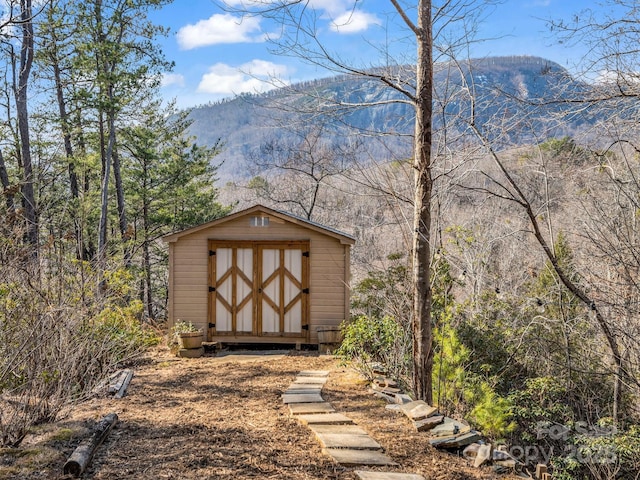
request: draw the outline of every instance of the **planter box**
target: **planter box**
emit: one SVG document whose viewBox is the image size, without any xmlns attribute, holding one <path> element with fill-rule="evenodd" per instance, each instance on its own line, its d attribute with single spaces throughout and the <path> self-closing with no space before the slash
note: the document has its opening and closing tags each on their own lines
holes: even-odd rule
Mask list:
<svg viewBox="0 0 640 480">
<path fill-rule="evenodd" d="M 318 340 L 318 349 L 320 354 L 330 354 L 339 347 L 343 339 L 341 330 L 339 326 L 321 326 L 317 328 Z"/>
<path fill-rule="evenodd" d="M 319 344 L 340 344 L 343 339 L 341 330 L 339 326 L 323 326 L 317 328 L 318 340 Z"/>
<path fill-rule="evenodd" d="M 197 358 L 201 357 L 204 353 L 204 347 L 199 347 L 201 348 L 181 349 L 179 350 L 178 355 L 179 357 L 184 358 Z"/>
<path fill-rule="evenodd" d="M 203 332 L 190 332 L 188 333 L 179 333 L 179 340 L 180 348 L 185 349 L 194 349 L 202 347 L 203 336 Z"/>
</svg>

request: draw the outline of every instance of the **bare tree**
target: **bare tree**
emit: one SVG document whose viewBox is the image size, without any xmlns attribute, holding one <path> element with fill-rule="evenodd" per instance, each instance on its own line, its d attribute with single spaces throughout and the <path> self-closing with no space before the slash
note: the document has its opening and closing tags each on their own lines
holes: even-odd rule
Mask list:
<svg viewBox="0 0 640 480">
<path fill-rule="evenodd" d="M 342 59 L 338 53 L 330 51 L 320 39 L 317 26 L 318 14 L 307 1 L 282 0 L 278 1 L 258 0 L 247 2 L 249 6 L 241 10 L 242 15 L 259 15 L 275 21 L 281 26 L 280 35 L 274 41 L 280 53 L 300 57 L 305 61 L 339 73 L 376 80 L 400 94 L 381 103 L 403 103 L 411 106 L 415 113 L 413 157 L 414 186 L 412 232 L 413 338 L 413 389 L 418 398 L 432 402 L 432 383 L 431 374 L 433 358 L 431 323 L 431 311 L 432 295 L 430 283 L 431 269 L 431 205 L 433 192 L 432 161 L 432 126 L 434 89 L 433 85 L 434 49 L 444 56 L 454 55 L 462 44 L 469 44 L 468 30 L 457 36 L 447 29 L 455 21 L 463 18 L 471 24 L 474 17 L 486 2 L 448 1 L 433 10 L 431 1 L 421 0 L 413 7 L 396 0 L 389 0 L 390 5 L 409 33 L 415 53 L 411 55 L 414 68 L 387 61 L 387 68 L 369 68 Z M 330 104 L 343 113 L 346 109 L 367 107 L 367 102 L 350 103 L 344 102 L 336 105 L 335 101 L 319 98 L 320 102 L 310 108 L 319 113 Z M 441 49 L 434 48 L 434 24 L 447 47 Z M 355 11 L 358 5 L 354 2 L 347 9 Z"/>
<path fill-rule="evenodd" d="M 327 207 L 325 203 L 326 196 L 321 195 L 323 189 L 329 188 L 330 178 L 342 175 L 356 162 L 360 141 L 355 137 L 342 140 L 332 139 L 328 125 L 320 122 L 307 125 L 290 127 L 293 137 L 288 136 L 284 138 L 276 136 L 262 144 L 257 152 L 253 152 L 251 157 L 253 168 L 257 175 L 248 185 L 255 189 L 258 196 L 278 205 L 287 205 L 293 207 L 293 211 L 300 211 L 307 220 L 317 220 L 317 210 Z M 278 180 L 274 183 L 274 176 Z"/>
<path fill-rule="evenodd" d="M 32 0 L 20 0 L 20 15 L 21 37 L 17 84 L 14 84 L 14 91 L 18 124 L 18 129 L 20 137 L 20 152 L 23 169 L 23 176 L 22 191 L 24 214 L 27 226 L 26 233 L 27 240 L 31 247 L 31 258 L 37 263 L 38 259 L 39 235 L 36 200 L 34 190 L 34 178 L 29 125 L 28 102 L 28 84 L 34 57 L 34 42 Z"/>
</svg>

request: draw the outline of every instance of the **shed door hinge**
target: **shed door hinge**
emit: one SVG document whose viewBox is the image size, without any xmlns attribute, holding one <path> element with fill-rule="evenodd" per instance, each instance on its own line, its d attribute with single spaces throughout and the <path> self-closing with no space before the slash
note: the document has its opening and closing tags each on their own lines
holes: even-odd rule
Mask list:
<svg viewBox="0 0 640 480">
<path fill-rule="evenodd" d="M 209 256 L 214 256 L 216 255 L 216 251 L 214 250 L 210 250 L 209 252 Z"/>
<path fill-rule="evenodd" d="M 211 323 L 211 321 L 208 325 L 209 328 L 215 328 L 216 324 L 215 323 Z"/>
<path fill-rule="evenodd" d="M 309 325 L 307 324 L 308 325 L 303 325 L 301 326 L 302 330 L 309 330 Z"/>
<path fill-rule="evenodd" d="M 216 288 L 211 286 L 207 287 L 209 288 L 209 292 L 215 292 L 216 290 Z"/>
<path fill-rule="evenodd" d="M 310 252 L 308 251 L 304 251 L 306 252 L 302 252 L 302 256 L 305 257 L 310 257 Z"/>
<path fill-rule="evenodd" d="M 310 293 L 309 288 L 304 288 L 303 290 L 302 288 L 302 293 L 307 294 L 309 294 Z"/>
</svg>

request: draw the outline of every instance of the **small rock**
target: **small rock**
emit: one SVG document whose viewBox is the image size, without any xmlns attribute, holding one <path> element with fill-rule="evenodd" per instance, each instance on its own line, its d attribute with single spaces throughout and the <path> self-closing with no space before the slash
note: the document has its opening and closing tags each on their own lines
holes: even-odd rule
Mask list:
<svg viewBox="0 0 640 480">
<path fill-rule="evenodd" d="M 463 457 L 469 460 L 471 459 L 475 459 L 478 453 L 478 451 L 481 446 L 481 444 L 477 443 L 473 443 L 464 448 L 463 452 Z"/>
<path fill-rule="evenodd" d="M 484 464 L 492 459 L 492 444 L 487 444 L 485 445 L 481 445 L 478 450 L 477 455 L 474 462 L 474 467 L 478 468 Z"/>
<path fill-rule="evenodd" d="M 378 384 L 374 383 L 371 387 L 373 390 L 381 392 L 389 395 L 393 395 L 402 391 L 398 388 L 386 386 L 382 386 Z"/>
<path fill-rule="evenodd" d="M 380 376 L 374 379 L 374 383 L 382 387 L 396 387 L 398 386 L 396 381 L 392 379 Z"/>
<path fill-rule="evenodd" d="M 438 416 L 433 416 L 420 420 L 414 422 L 414 426 L 418 432 L 426 431 L 430 430 L 444 421 L 444 415 L 436 415 Z"/>
<path fill-rule="evenodd" d="M 400 404 L 404 404 L 412 402 L 414 400 L 408 395 L 400 393 L 397 393 L 394 395 L 395 399 L 395 403 Z"/>
<path fill-rule="evenodd" d="M 389 403 L 396 403 L 395 401 L 395 397 L 379 391 L 373 390 L 371 390 L 374 395 L 378 397 L 383 399 Z"/>
<path fill-rule="evenodd" d="M 437 412 L 437 408 L 429 405 L 425 402 L 420 400 L 416 400 L 402 405 L 401 410 L 408 418 L 415 421 L 424 419 L 428 417 L 432 416 Z"/>
</svg>

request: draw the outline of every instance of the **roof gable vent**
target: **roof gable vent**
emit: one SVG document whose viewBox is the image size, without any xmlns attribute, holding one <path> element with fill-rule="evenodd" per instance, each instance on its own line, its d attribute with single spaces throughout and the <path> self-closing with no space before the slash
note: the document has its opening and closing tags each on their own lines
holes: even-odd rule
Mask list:
<svg viewBox="0 0 640 480">
<path fill-rule="evenodd" d="M 268 227 L 270 222 L 270 218 L 267 216 L 254 216 L 250 217 L 250 226 L 253 227 Z"/>
</svg>

